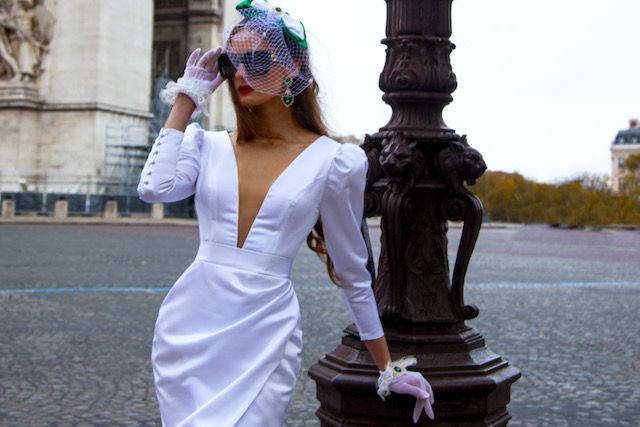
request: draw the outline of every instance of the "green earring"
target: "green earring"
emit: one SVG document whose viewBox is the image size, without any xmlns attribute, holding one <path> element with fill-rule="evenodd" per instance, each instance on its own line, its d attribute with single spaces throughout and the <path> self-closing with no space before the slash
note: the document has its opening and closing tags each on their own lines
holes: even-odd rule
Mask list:
<svg viewBox="0 0 640 427">
<path fill-rule="evenodd" d="M 293 104 L 294 100 L 294 96 L 293 96 L 291 91 L 290 86 L 292 83 L 292 79 L 288 76 L 285 80 L 286 88 L 285 93 L 282 97 L 282 101 L 285 106 L 289 107 Z"/>
</svg>

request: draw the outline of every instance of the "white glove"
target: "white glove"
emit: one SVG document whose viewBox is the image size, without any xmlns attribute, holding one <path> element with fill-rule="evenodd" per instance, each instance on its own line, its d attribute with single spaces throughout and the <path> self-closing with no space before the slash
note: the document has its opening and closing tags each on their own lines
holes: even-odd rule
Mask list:
<svg viewBox="0 0 640 427">
<path fill-rule="evenodd" d="M 417 422 L 423 410 L 430 419 L 434 419 L 434 413 L 432 407 L 434 400 L 432 388 L 423 376 L 419 373 L 406 370 L 406 367 L 417 363 L 416 359 L 412 357 L 407 357 L 395 362 L 388 361 L 385 371 L 381 371 L 378 383 L 378 393 L 383 400 L 392 391 L 398 394 L 408 394 L 413 395 L 416 399 L 416 403 L 413 414 L 413 422 Z"/>
<path fill-rule="evenodd" d="M 197 117 L 202 113 L 208 116 L 207 105 L 207 99 L 220 85 L 225 80 L 219 75 L 217 61 L 222 52 L 222 47 L 208 51 L 197 61 L 200 52 L 199 48 L 192 52 L 189 57 L 182 77 L 175 82 L 169 82 L 165 88 L 160 92 L 160 97 L 166 104 L 173 105 L 179 92 L 188 96 L 195 104 L 196 108 L 191 117 L 192 119 Z"/>
</svg>

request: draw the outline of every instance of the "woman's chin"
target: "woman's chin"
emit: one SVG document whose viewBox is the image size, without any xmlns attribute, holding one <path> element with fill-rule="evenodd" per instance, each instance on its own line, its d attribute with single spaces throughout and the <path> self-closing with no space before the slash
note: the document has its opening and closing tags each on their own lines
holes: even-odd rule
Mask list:
<svg viewBox="0 0 640 427">
<path fill-rule="evenodd" d="M 261 106 L 271 102 L 278 97 L 277 96 L 264 94 L 256 91 L 254 91 L 247 94 L 239 94 L 238 99 L 239 103 L 242 107 L 249 108 Z"/>
<path fill-rule="evenodd" d="M 257 104 L 251 100 L 244 96 L 239 98 L 239 103 L 241 107 L 248 108 L 255 107 Z"/>
</svg>

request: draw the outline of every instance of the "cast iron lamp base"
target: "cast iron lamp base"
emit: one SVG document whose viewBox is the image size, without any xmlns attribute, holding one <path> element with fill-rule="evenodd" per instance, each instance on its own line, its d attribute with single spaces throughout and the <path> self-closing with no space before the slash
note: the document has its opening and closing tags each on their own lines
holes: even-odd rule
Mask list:
<svg viewBox="0 0 640 427">
<path fill-rule="evenodd" d="M 506 426 L 511 417 L 507 411 L 511 385 L 521 376 L 520 372 L 486 347 L 484 339 L 476 330 L 463 324 L 459 324 L 439 333 L 397 334 L 386 332 L 393 359 L 412 354 L 417 358 L 418 364 L 408 368 L 422 373 L 432 385 L 435 397 L 435 420 L 430 420 L 423 412 L 417 425 L 440 426 Z M 415 426 L 412 417 L 415 400 L 412 396 L 392 394 L 383 402 L 376 393 L 376 385 L 379 373 L 364 345 L 358 338 L 354 325 L 350 325 L 339 346 L 310 368 L 309 375 L 316 381 L 317 397 L 322 405 L 316 413 L 323 427 L 334 426 L 354 427 L 359 426 Z"/>
</svg>

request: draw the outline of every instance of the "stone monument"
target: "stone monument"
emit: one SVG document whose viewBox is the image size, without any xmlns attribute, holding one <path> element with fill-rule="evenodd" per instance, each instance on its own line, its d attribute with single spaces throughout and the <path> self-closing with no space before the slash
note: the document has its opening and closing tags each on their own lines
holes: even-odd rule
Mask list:
<svg viewBox="0 0 640 427">
<path fill-rule="evenodd" d="M 133 194 L 141 164 L 148 153 L 148 146 L 168 115 L 169 108 L 157 101 L 157 92 L 169 81 L 180 77 L 189 53 L 197 47 L 208 49 L 222 44 L 222 28 L 238 16 L 234 9 L 237 0 L 116 0 L 87 2 L 82 0 L 0 0 L 0 126 L 3 131 L 0 141 L 0 192 L 26 191 L 94 194 L 100 192 Z M 199 120 L 208 129 L 235 129 L 235 117 L 225 85 L 211 97 L 208 116 Z"/>
<path fill-rule="evenodd" d="M 86 181 L 86 176 L 104 176 L 106 128 L 111 125 L 146 126 L 149 118 L 150 72 L 153 19 L 153 0 L 116 0 L 93 2 L 77 0 L 0 0 L 0 127 L 3 131 L 0 143 L 0 177 L 3 191 L 33 190 L 66 192 Z"/>
</svg>

